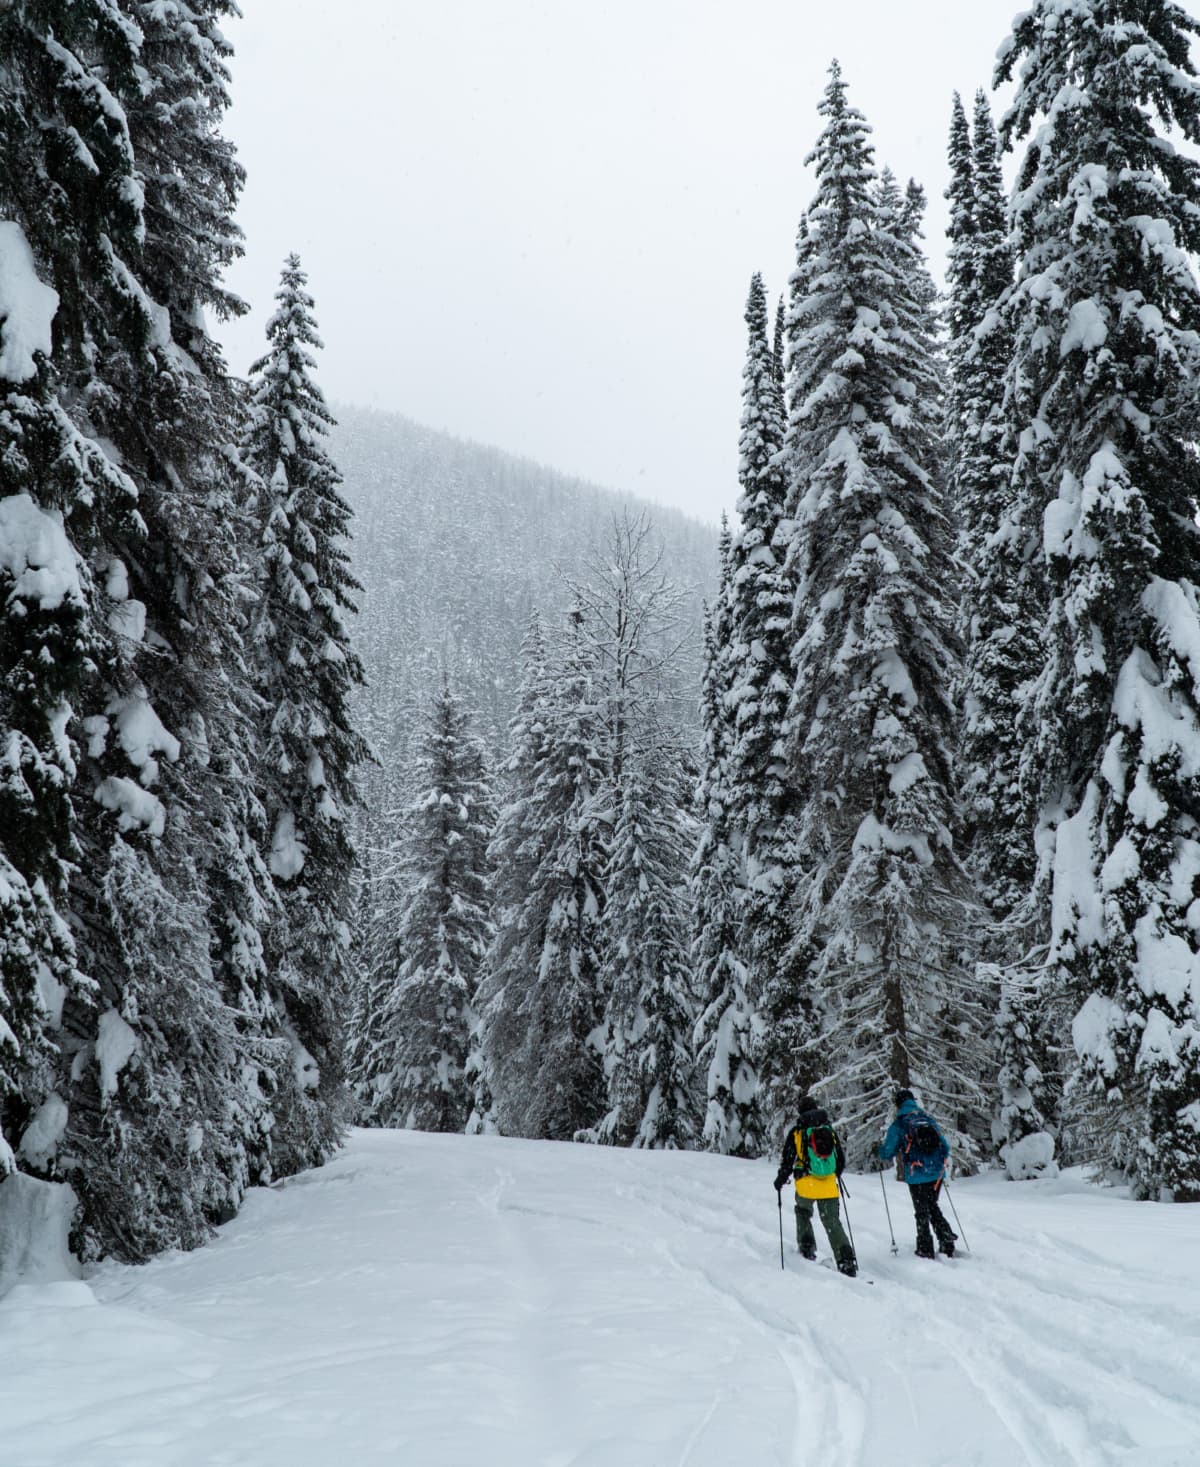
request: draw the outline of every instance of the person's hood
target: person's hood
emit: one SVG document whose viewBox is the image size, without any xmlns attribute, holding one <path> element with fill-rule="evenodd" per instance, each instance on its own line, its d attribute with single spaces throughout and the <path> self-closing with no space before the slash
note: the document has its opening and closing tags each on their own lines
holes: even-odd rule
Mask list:
<svg viewBox="0 0 1200 1467">
<path fill-rule="evenodd" d="M 919 1112 L 921 1108 L 914 1100 L 910 1099 L 903 1101 L 896 1113 L 898 1117 L 904 1116 Z"/>
</svg>

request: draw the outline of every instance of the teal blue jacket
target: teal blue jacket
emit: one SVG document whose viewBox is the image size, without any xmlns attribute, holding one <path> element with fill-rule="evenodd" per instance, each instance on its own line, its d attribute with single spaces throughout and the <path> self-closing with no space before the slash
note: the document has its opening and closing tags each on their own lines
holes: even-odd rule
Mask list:
<svg viewBox="0 0 1200 1467">
<path fill-rule="evenodd" d="M 913 1100 L 906 1100 L 901 1104 L 878 1153 L 883 1160 L 889 1161 L 900 1151 L 903 1168 L 903 1179 L 909 1186 L 938 1181 L 944 1174 L 945 1163 L 949 1156 L 950 1148 L 941 1130 L 929 1115 L 921 1110 Z M 932 1126 L 939 1138 L 939 1150 L 931 1156 L 918 1156 L 905 1152 L 904 1145 L 915 1126 L 924 1123 Z"/>
</svg>

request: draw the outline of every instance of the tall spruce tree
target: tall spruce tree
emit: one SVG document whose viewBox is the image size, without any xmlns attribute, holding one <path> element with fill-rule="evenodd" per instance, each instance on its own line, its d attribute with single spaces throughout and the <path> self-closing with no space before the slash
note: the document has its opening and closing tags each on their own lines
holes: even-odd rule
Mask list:
<svg viewBox="0 0 1200 1467">
<path fill-rule="evenodd" d="M 523 1040 L 521 1006 L 526 976 L 534 961 L 533 948 L 540 914 L 525 905 L 545 852 L 546 834 L 534 797 L 534 780 L 546 752 L 545 700 L 548 694 L 548 653 L 541 615 L 534 612 L 521 647 L 522 675 L 516 710 L 509 727 L 509 755 L 501 771 L 496 821 L 488 852 L 493 875 L 492 918 L 495 932 L 482 964 L 467 1058 L 467 1073 L 473 1089 L 473 1112 L 468 1128 L 475 1131 L 497 1129 L 496 1092 L 510 1084 L 509 1060 Z"/>
<path fill-rule="evenodd" d="M 487 849 L 493 822 L 490 786 L 482 744 L 470 733 L 469 718 L 459 699 L 445 683 L 433 700 L 413 772 L 414 796 L 406 824 L 403 867 L 406 898 L 390 942 L 390 977 L 380 1013 L 368 1020 L 374 1037 L 358 1076 L 363 1116 L 368 1123 L 442 1132 L 462 1132 L 470 1116 L 473 1102 L 466 1066 L 474 999 L 481 962 L 490 940 Z"/>
<path fill-rule="evenodd" d="M 1020 777 L 1021 746 L 1016 731 L 1017 700 L 1037 669 L 1044 600 L 1041 576 L 1024 537 L 1012 531 L 1011 452 L 1005 440 L 1003 403 L 1005 377 L 1012 354 L 1011 322 L 999 308 L 1011 286 L 1013 269 L 996 135 L 985 95 L 977 94 L 970 160 L 954 159 L 955 167 L 969 169 L 972 229 L 954 253 L 966 254 L 953 283 L 950 350 L 952 434 L 956 449 L 949 491 L 958 525 L 958 552 L 966 573 L 959 621 L 965 644 L 960 750 L 965 816 L 972 870 L 998 929 L 987 951 L 1009 962 L 1018 961 L 1036 939 L 1036 922 L 1027 906 L 1034 868 L 1033 813 L 1023 795 Z"/>
<path fill-rule="evenodd" d="M 694 845 L 694 830 L 685 813 L 682 784 L 686 761 L 667 730 L 646 727 L 644 720 L 631 744 L 615 794 L 618 802 L 607 881 L 605 928 L 606 1011 L 604 1064 L 609 1110 L 596 1132 L 597 1139 L 611 1144 L 670 1149 L 691 1147 L 697 1139 L 699 1113 L 690 1036 L 695 1020 L 684 900 L 688 848 Z"/>
<path fill-rule="evenodd" d="M 220 126 L 227 99 L 229 48 L 218 27 L 233 1 L 9 6 L 1 16 L 0 191 L 7 243 L 52 287 L 21 302 L 51 302 L 30 357 L 51 358 L 4 422 L 21 432 L 23 451 L 3 455 L 20 506 L 19 476 L 44 499 L 77 559 L 74 581 L 53 537 L 24 535 L 41 575 L 54 551 L 60 614 L 76 618 L 75 647 L 43 681 L 45 705 L 55 705 L 56 798 L 38 798 L 62 854 L 70 840 L 70 892 L 49 865 L 30 890 L 42 914 L 40 1003 L 58 1047 L 55 1093 L 46 1096 L 28 1162 L 44 1170 L 65 1165 L 82 1203 L 77 1232 L 82 1253 L 141 1258 L 165 1246 L 195 1244 L 235 1209 L 247 1184 L 275 1173 L 289 1092 L 304 1086 L 269 991 L 264 934 L 279 917 L 271 878 L 259 852 L 264 823 L 254 759 L 256 701 L 245 654 L 245 611 L 254 555 L 247 501 L 253 481 L 235 452 L 239 398 L 203 316 L 240 310 L 218 278 L 240 247 L 231 214 L 243 176 Z M 67 902 L 82 984 L 72 972 L 65 932 L 50 909 Z M 28 556 L 14 574 L 29 601 Z"/>
<path fill-rule="evenodd" d="M 944 369 L 944 354 L 938 333 L 940 296 L 923 252 L 924 227 L 928 204 L 924 187 L 911 177 L 902 192 L 890 169 L 884 168 L 880 183 L 880 206 L 889 216 L 889 231 L 897 234 L 910 251 L 905 267 L 915 301 L 924 308 L 921 321 L 933 352 L 940 379 Z M 942 381 L 936 405 L 940 415 L 944 414 L 945 385 Z M 892 189 L 896 191 L 897 198 L 892 202 Z"/>
<path fill-rule="evenodd" d="M 1039 0 L 1016 23 L 999 56 L 998 81 L 1018 75 L 1017 94 L 1001 130 L 1008 146 L 1032 134 L 1019 175 L 1014 210 L 1019 277 L 1004 306 L 1014 345 L 1004 410 L 1013 449 L 1016 529 L 1043 554 L 1052 586 L 1042 668 L 1018 728 L 1029 749 L 1023 775 L 1040 816 L 1038 893 L 1051 910 L 1050 958 L 1076 1009 L 1072 1029 L 1079 1064 L 1074 1135 L 1079 1154 L 1128 1179 L 1139 1196 L 1200 1199 L 1200 965 L 1194 921 L 1195 876 L 1200 867 L 1200 536 L 1195 523 L 1200 477 L 1195 448 L 1200 380 L 1200 295 L 1193 262 L 1200 249 L 1200 165 L 1171 139 L 1200 144 L 1200 89 L 1188 49 L 1200 22 L 1170 0 Z"/>
<path fill-rule="evenodd" d="M 586 559 L 582 578 L 566 578 L 580 615 L 575 625 L 595 656 L 599 692 L 604 708 L 603 741 L 611 784 L 620 785 L 627 749 L 656 709 L 669 707 L 676 698 L 677 671 L 674 664 L 683 643 L 677 628 L 677 611 L 683 595 L 664 570 L 666 551 L 647 513 L 626 511 L 613 515 L 607 533 Z"/>
<path fill-rule="evenodd" d="M 752 278 L 745 314 L 749 342 L 743 375 L 739 475 L 739 529 L 731 544 L 728 644 L 721 649 L 728 685 L 724 695 L 730 723 L 730 744 L 727 763 L 728 815 L 744 867 L 742 929 L 747 991 L 756 1007 L 787 1008 L 795 984 L 787 962 L 792 940 L 789 920 L 797 856 L 785 793 L 784 725 L 791 682 L 789 648 L 793 590 L 784 572 L 780 530 L 786 495 L 786 477 L 782 459 L 786 421 L 782 389 L 769 336 L 766 299 L 760 274 Z M 793 1096 L 795 1060 L 787 1021 L 768 1025 L 755 1062 L 766 1091 Z"/>
<path fill-rule="evenodd" d="M 694 1017 L 682 911 L 687 856 L 695 834 L 680 796 L 690 763 L 675 727 L 680 639 L 676 613 L 682 595 L 663 570 L 665 549 L 646 513 L 614 515 L 606 537 L 586 560 L 584 577 L 571 583 L 579 614 L 573 623 L 594 664 L 596 696 L 603 715 L 598 744 L 604 762 L 604 791 L 595 798 L 611 809 L 614 832 L 609 865 L 605 873 L 599 986 L 603 996 L 603 1058 L 608 1112 L 586 1137 L 612 1144 L 679 1146 L 692 1137 L 696 1120 L 691 1078 L 690 1032 Z"/>
<path fill-rule="evenodd" d="M 1061 1110 L 1061 1078 L 1047 1045 L 1052 1029 L 1052 1011 L 1047 1004 L 1044 983 L 1018 964 L 1004 970 L 980 973 L 1000 995 L 994 1025 L 994 1046 L 999 1063 L 995 1111 L 992 1122 L 992 1141 L 1010 1180 L 1026 1180 L 1056 1174 L 1055 1149 Z"/>
<path fill-rule="evenodd" d="M 782 395 L 785 377 L 786 337 L 786 313 L 784 296 L 780 295 L 776 305 L 772 341 L 772 363 L 776 380 Z"/>
<path fill-rule="evenodd" d="M 728 653 L 731 636 L 731 534 L 723 523 L 720 545 L 720 581 L 717 594 L 707 613 L 701 703 L 703 742 L 697 804 L 701 831 L 689 874 L 689 893 L 693 919 L 692 962 L 700 1009 L 694 1034 L 697 1065 L 704 1080 L 706 1103 L 702 1135 L 706 1149 L 747 1158 L 761 1155 L 766 1142 L 756 1058 L 762 1031 L 749 991 L 743 951 L 743 864 L 730 815 L 729 764 L 734 733 L 728 699 L 730 680 Z"/>
<path fill-rule="evenodd" d="M 947 300 L 944 314 L 953 360 L 977 322 L 974 303 L 977 271 L 975 240 L 976 230 L 976 194 L 971 131 L 961 97 L 956 91 L 953 96 L 948 151 L 950 182 L 944 194 L 948 204 Z M 957 387 L 957 378 L 954 374 L 951 387 Z"/>
<path fill-rule="evenodd" d="M 107 639 L 82 686 L 75 820 L 81 853 L 72 875 L 71 906 L 80 959 L 95 982 L 95 1003 L 65 1002 L 61 1083 L 70 1103 L 64 1146 L 83 1207 L 78 1229 L 82 1251 L 138 1258 L 165 1246 L 199 1243 L 213 1220 L 229 1215 L 261 1168 L 270 1126 L 254 1072 L 268 1052 L 253 1015 L 237 1019 L 240 986 L 262 976 L 260 929 L 269 900 L 269 880 L 256 887 L 249 830 L 254 805 L 243 638 L 245 524 L 238 508 L 243 479 L 227 448 L 238 432 L 236 394 L 204 325 L 202 308 L 228 306 L 216 275 L 237 249 L 231 214 L 242 176 L 221 133 L 229 49 L 216 24 L 229 3 L 122 6 L 121 33 L 137 49 L 135 81 L 122 96 L 123 113 L 106 104 L 109 126 L 119 117 L 138 167 L 136 181 L 118 196 L 142 208 L 135 240 L 104 255 L 117 283 L 108 329 L 91 322 L 87 352 L 58 352 L 56 361 L 76 426 L 122 466 L 137 501 L 104 503 L 89 557 L 103 585 Z M 118 76 L 93 50 L 71 85 L 89 93 Z"/>
<path fill-rule="evenodd" d="M 68 872 L 80 854 L 72 787 L 78 772 L 80 719 L 89 668 L 112 655 L 103 581 L 96 573 L 96 552 L 109 522 L 136 518 L 136 488 L 127 476 L 68 416 L 73 376 L 105 342 L 131 353 L 141 350 L 151 330 L 127 266 L 144 226 L 141 191 L 123 105 L 135 91 L 136 39 L 110 0 L 8 7 L 0 15 L 0 460 L 0 863 L 0 1172 L 13 1165 L 12 1151 L 36 1110 L 42 1117 L 37 1155 L 27 1154 L 25 1163 L 48 1169 L 68 1114 L 50 1058 L 58 1047 L 65 1000 L 91 1004 L 94 988 L 82 979 L 68 919 Z"/>
<path fill-rule="evenodd" d="M 173 826 L 206 831 L 196 863 L 203 883 L 214 975 L 225 1001 L 238 1012 L 238 1030 L 261 1063 L 238 1066 L 242 1073 L 259 1071 L 247 1101 L 256 1108 L 259 1084 L 272 1097 L 255 1122 L 248 1164 L 251 1178 L 264 1181 L 301 1163 L 270 1143 L 287 1135 L 282 1112 L 293 1107 L 295 1084 L 307 1085 L 279 1024 L 267 972 L 269 931 L 279 923 L 279 903 L 262 852 L 266 815 L 260 798 L 258 710 L 250 663 L 246 612 L 258 575 L 257 525 L 250 509 L 258 486 L 236 452 L 242 429 L 241 385 L 229 378 L 220 348 L 205 326 L 206 316 L 227 319 L 247 309 L 223 284 L 222 273 L 243 251 L 233 212 L 245 178 L 233 146 L 220 129 L 229 101 L 231 48 L 221 26 L 238 13 L 234 0 L 192 0 L 164 7 L 153 0 L 133 0 L 130 7 L 142 35 L 143 84 L 128 117 L 146 187 L 148 224 L 141 265 L 163 337 L 151 377 L 133 392 L 115 374 L 104 407 L 121 450 L 143 466 L 147 541 L 129 547 L 152 633 L 172 645 L 171 657 L 145 660 L 139 671 L 152 704 L 171 710 L 183 736 Z M 175 848 L 158 863 L 165 874 L 186 871 L 191 861 Z"/>
<path fill-rule="evenodd" d="M 268 861 L 286 918 L 275 933 L 270 966 L 285 1031 L 293 1040 L 298 1064 L 314 1062 L 303 1087 L 317 1090 L 315 1103 L 295 1106 L 290 1131 L 278 1143 L 311 1165 L 325 1158 L 337 1133 L 336 1107 L 343 1076 L 339 1012 L 350 993 L 349 950 L 350 880 L 355 858 L 347 818 L 356 799 L 354 775 L 368 751 L 353 725 L 349 697 L 364 676 L 348 632 L 358 584 L 349 570 L 350 509 L 337 490 L 340 478 L 322 443 L 332 419 L 312 374 L 319 341 L 300 260 L 292 253 L 284 263 L 275 313 L 267 325 L 268 353 L 250 368 L 251 406 L 245 438 L 245 458 L 262 480 L 257 511 L 265 574 L 253 625 L 254 675 L 263 706 L 260 768 L 266 787 Z"/>
<path fill-rule="evenodd" d="M 492 1097 L 495 1123 L 506 1134 L 568 1141 L 598 1125 L 606 1111 L 601 1055 L 604 1006 L 602 938 L 612 817 L 605 750 L 606 706 L 595 640 L 584 630 L 582 610 L 573 609 L 538 690 L 536 752 L 521 774 L 512 805 L 499 816 L 492 860 L 499 870 L 512 853 L 528 878 L 523 890 L 511 891 L 506 876 L 497 917 L 497 935 L 487 961 L 486 1010 L 482 1037 L 483 1069 Z"/>
<path fill-rule="evenodd" d="M 992 919 L 978 942 L 981 981 L 998 999 L 996 1026 L 1000 1064 L 993 1139 L 1012 1177 L 1035 1174 L 1040 1168 L 1009 1161 L 1017 1144 L 1032 1136 L 1020 1154 L 1045 1158 L 1052 1147 L 1060 1107 L 1052 1100 L 1060 1079 L 1050 1051 L 1051 1013 L 1034 971 L 1045 940 L 1045 919 L 1032 899 L 1035 813 L 1021 779 L 1022 744 L 1016 727 L 1019 701 L 1038 668 L 1044 601 L 1043 578 L 1025 536 L 1013 533 L 1010 455 L 1004 432 L 1004 383 L 1013 348 L 1010 324 L 1000 306 L 1013 281 L 1013 266 L 997 136 L 985 93 L 976 94 L 971 134 L 959 105 L 952 130 L 951 159 L 956 228 L 952 233 L 950 324 L 950 426 L 955 446 L 948 489 L 958 528 L 958 554 L 965 573 L 958 625 L 965 644 L 961 687 L 959 757 L 968 863 Z"/>
<path fill-rule="evenodd" d="M 752 966 L 769 970 L 787 941 L 771 943 L 768 930 L 779 922 L 786 883 L 778 837 L 783 808 L 783 765 L 782 728 L 790 685 L 788 651 L 792 599 L 775 547 L 785 496 L 785 476 L 781 460 L 785 425 L 782 392 L 775 376 L 762 276 L 753 276 L 745 314 L 749 338 L 743 381 L 740 450 L 740 528 L 731 545 L 729 643 L 723 650 L 730 682 L 725 696 L 732 724 L 728 777 L 731 819 L 741 834 L 748 872 L 747 924 Z"/>
<path fill-rule="evenodd" d="M 799 840 L 810 859 L 797 904 L 797 953 L 808 966 L 824 1023 L 823 1045 L 833 1080 L 827 1088 L 845 1120 L 852 1154 L 864 1156 L 892 1083 L 914 1085 L 972 1145 L 982 1126 L 982 1023 L 960 955 L 969 898 L 953 845 L 952 688 L 957 659 L 945 589 L 952 583 L 950 534 L 938 479 L 937 374 L 920 263 L 909 231 L 893 210 L 880 209 L 866 122 L 849 102 L 836 62 L 820 110 L 826 125 L 812 156 L 818 180 L 800 272 L 805 286 L 792 311 L 790 570 L 796 579 L 794 682 L 789 712 L 791 779 L 799 806 Z"/>
</svg>

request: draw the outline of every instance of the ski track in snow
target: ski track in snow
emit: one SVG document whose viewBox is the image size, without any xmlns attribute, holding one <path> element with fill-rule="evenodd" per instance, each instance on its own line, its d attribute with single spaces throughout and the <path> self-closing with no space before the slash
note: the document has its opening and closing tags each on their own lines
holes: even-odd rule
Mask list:
<svg viewBox="0 0 1200 1467">
<path fill-rule="evenodd" d="M 770 1163 L 478 1138 L 358 1131 L 330 1165 L 256 1193 L 209 1248 L 132 1268 L 105 1264 L 86 1282 L 23 1286 L 0 1301 L 0 1462 L 5 1467 L 677 1467 L 1193 1467 L 1200 1463 L 1200 1206 L 1148 1207 L 1076 1179 L 1014 1185 L 990 1176 L 953 1184 L 973 1257 L 928 1263 L 912 1257 L 913 1219 L 903 1187 L 887 1183 L 901 1254 L 893 1258 L 875 1178 L 851 1179 L 850 1218 L 869 1285 L 802 1262 L 795 1251 L 791 1206 L 785 1207 L 786 1272 L 781 1272 Z"/>
</svg>

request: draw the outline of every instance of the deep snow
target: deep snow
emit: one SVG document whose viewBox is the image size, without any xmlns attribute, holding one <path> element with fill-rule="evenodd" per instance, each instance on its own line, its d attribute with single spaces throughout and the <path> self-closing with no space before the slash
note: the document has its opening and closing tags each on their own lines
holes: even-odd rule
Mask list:
<svg viewBox="0 0 1200 1467">
<path fill-rule="evenodd" d="M 636 1153 L 543 1143 L 358 1130 L 332 1164 L 255 1194 L 209 1248 L 135 1269 L 106 1264 L 87 1281 L 18 1286 L 0 1304 L 0 1461 L 14 1467 L 562 1467 L 850 1467 L 1015 1467 L 1048 1464 L 1195 1467 L 1200 1453 L 1200 1207 L 1137 1205 L 1068 1177 L 1014 1185 L 994 1176 L 958 1182 L 953 1191 L 974 1258 L 926 1263 L 913 1258 L 911 1212 L 903 1187 L 887 1182 L 902 1254 L 891 1258 L 877 1177 L 851 1179 L 850 1214 L 869 1285 L 799 1261 L 786 1208 L 787 1274 L 781 1274 L 771 1165 L 689 1154 Z"/>
</svg>

